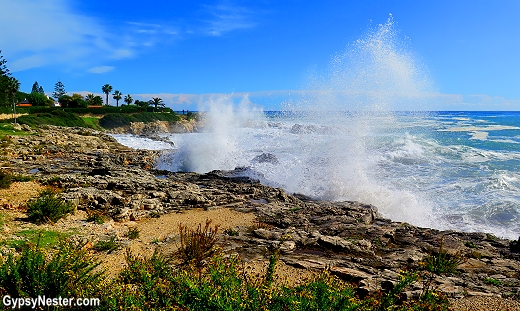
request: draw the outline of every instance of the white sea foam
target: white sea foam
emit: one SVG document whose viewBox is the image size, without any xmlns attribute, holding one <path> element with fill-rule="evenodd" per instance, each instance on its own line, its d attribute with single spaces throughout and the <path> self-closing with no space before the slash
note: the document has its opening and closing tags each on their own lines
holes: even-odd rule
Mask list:
<svg viewBox="0 0 520 311">
<path fill-rule="evenodd" d="M 133 136 L 135 135 L 123 134 L 112 134 L 111 136 L 118 140 L 122 144 L 131 148 L 135 149 L 158 150 L 164 150 L 173 149 L 174 147 L 171 143 L 154 140 L 148 138 Z"/>
<path fill-rule="evenodd" d="M 493 232 L 497 235 L 516 239 L 520 233 L 520 187 L 518 171 L 520 154 L 516 149 L 491 150 L 482 145 L 490 142 L 490 135 L 484 140 L 485 132 L 516 130 L 520 127 L 493 123 L 482 127 L 482 118 L 496 119 L 496 115 L 473 117 L 460 113 L 401 115 L 392 111 L 403 108 L 428 107 L 428 99 L 423 100 L 422 94 L 431 93 L 430 83 L 411 53 L 399 43 L 393 21 L 389 20 L 336 56 L 331 63 L 330 70 L 322 79 L 314 77 L 310 87 L 313 91 L 301 101 L 286 106 L 292 109 L 284 114 L 264 116 L 247 98 L 236 104 L 230 96 L 214 97 L 201 103 L 200 109 L 204 110 L 205 128 L 202 133 L 174 134 L 170 136 L 177 149 L 166 153 L 158 164 L 159 168 L 177 171 L 194 171 L 202 173 L 217 169 L 231 170 L 237 167 L 247 167 L 242 172 L 259 179 L 264 183 L 285 189 L 291 193 L 301 193 L 318 198 L 334 200 L 356 200 L 375 205 L 383 215 L 392 219 L 435 228 Z"/>
<path fill-rule="evenodd" d="M 512 130 L 520 130 L 520 127 L 512 126 L 498 125 L 494 125 L 483 127 L 473 126 L 467 125 L 469 126 L 461 127 L 456 127 L 445 129 L 440 129 L 437 131 L 458 132 L 466 132 L 485 131 L 491 131 Z"/>
<path fill-rule="evenodd" d="M 470 139 L 476 140 L 480 140 L 484 141 L 488 139 L 489 132 L 473 132 L 472 134 L 471 132 L 471 137 Z"/>
</svg>

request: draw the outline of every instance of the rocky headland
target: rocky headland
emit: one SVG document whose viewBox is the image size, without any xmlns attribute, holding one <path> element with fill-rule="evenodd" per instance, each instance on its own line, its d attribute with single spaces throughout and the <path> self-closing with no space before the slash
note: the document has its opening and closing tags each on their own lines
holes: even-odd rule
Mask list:
<svg viewBox="0 0 520 311">
<path fill-rule="evenodd" d="M 253 216 L 245 223 L 223 220 L 221 245 L 225 252 L 240 254 L 245 262 L 261 262 L 267 260 L 274 248 L 280 248 L 280 261 L 295 274 L 326 269 L 341 278 L 354 283 L 360 295 L 366 295 L 375 290 L 391 288 L 400 278 L 400 271 L 418 268 L 428 256 L 443 253 L 459 259 L 456 273 L 441 276 L 431 275 L 430 285 L 454 299 L 473 297 L 520 297 L 520 241 L 505 240 L 490 234 L 435 230 L 392 221 L 381 216 L 376 207 L 358 202 L 339 202 L 319 201 L 297 194 L 291 195 L 281 189 L 266 186 L 253 179 L 238 177 L 233 172 L 215 171 L 203 174 L 160 171 L 155 169 L 155 162 L 161 153 L 157 151 L 133 150 L 121 145 L 109 135 L 103 132 L 82 128 L 65 128 L 43 126 L 31 136 L 10 136 L 2 144 L 2 170 L 35 177 L 30 187 L 49 185 L 63 190 L 63 199 L 74 203 L 78 211 L 69 222 L 61 219 L 54 227 L 77 225 L 79 234 L 83 234 L 93 241 L 115 233 L 127 247 L 138 241 L 125 240 L 123 232 L 130 226 L 142 224 L 193 210 L 200 211 L 202 220 L 206 216 L 232 212 L 232 217 Z M 161 236 L 160 245 L 165 249 L 173 248 L 176 240 L 175 228 L 156 225 L 156 236 Z M 110 222 L 97 226 L 86 223 L 87 214 L 97 212 L 112 218 Z M 164 130 L 159 124 L 129 131 L 134 134 L 152 136 Z M 23 204 L 1 197 L 0 203 L 4 209 L 18 211 L 23 208 Z M 420 295 L 426 282 L 418 282 L 407 290 L 404 299 Z M 189 130 L 194 124 L 185 124 L 168 132 Z M 520 306 L 517 301 L 507 300 L 507 307 L 513 309 Z M 16 228 L 11 227 L 4 235 L 16 235 Z M 153 248 L 152 242 L 140 241 L 143 245 L 149 243 L 148 250 Z M 24 223 L 19 216 L 14 220 Z"/>
</svg>

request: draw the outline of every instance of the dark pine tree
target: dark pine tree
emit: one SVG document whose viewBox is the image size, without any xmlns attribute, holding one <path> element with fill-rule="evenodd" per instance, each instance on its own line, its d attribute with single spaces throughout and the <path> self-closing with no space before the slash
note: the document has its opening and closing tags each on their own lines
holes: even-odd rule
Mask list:
<svg viewBox="0 0 520 311">
<path fill-rule="evenodd" d="M 32 88 L 31 93 L 39 93 L 39 85 L 37 81 L 33 84 Z"/>
<path fill-rule="evenodd" d="M 11 75 L 6 65 L 5 65 L 7 62 L 1 54 L 0 56 L 0 76 L 9 76 Z M 3 50 L 0 50 L 0 54 L 1 52 Z"/>
<path fill-rule="evenodd" d="M 64 84 L 60 81 L 58 81 L 55 85 L 53 94 L 52 94 L 55 99 L 57 100 L 62 96 L 66 94 L 65 89 L 65 88 Z"/>
</svg>

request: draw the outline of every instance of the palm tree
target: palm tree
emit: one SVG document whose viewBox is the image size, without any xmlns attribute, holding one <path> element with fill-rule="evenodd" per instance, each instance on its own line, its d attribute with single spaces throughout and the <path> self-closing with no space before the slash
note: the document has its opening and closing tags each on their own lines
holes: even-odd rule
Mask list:
<svg viewBox="0 0 520 311">
<path fill-rule="evenodd" d="M 7 94 L 11 97 L 13 105 L 13 113 L 14 123 L 16 124 L 16 107 L 15 103 L 16 95 L 18 92 L 20 87 L 20 83 L 16 78 L 12 77 L 8 77 L 6 88 Z"/>
<path fill-rule="evenodd" d="M 132 104 L 133 100 L 133 99 L 130 94 L 127 94 L 124 98 L 125 103 L 128 105 Z"/>
<path fill-rule="evenodd" d="M 108 99 L 108 95 L 112 92 L 112 86 L 108 84 L 106 84 L 102 86 L 102 90 L 106 95 L 106 105 L 109 105 Z"/>
<path fill-rule="evenodd" d="M 115 90 L 117 91 L 114 91 L 113 97 L 116 101 L 116 107 L 118 107 L 118 101 L 122 98 L 122 94 L 119 90 Z"/>
<path fill-rule="evenodd" d="M 89 104 L 93 104 L 92 103 L 95 97 L 95 95 L 91 93 L 89 95 L 88 93 L 85 97 L 85 99 Z"/>
<path fill-rule="evenodd" d="M 153 105 L 154 107 L 154 112 L 159 106 L 161 107 L 165 107 L 165 105 L 162 99 L 160 98 L 154 97 L 149 101 L 150 105 Z"/>
</svg>

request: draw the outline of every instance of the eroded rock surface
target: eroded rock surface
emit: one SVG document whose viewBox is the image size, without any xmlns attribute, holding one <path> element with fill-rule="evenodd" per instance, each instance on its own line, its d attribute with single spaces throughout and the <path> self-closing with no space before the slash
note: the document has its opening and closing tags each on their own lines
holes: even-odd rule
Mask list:
<svg viewBox="0 0 520 311">
<path fill-rule="evenodd" d="M 361 295 L 379 288 L 391 288 L 400 278 L 399 271 L 418 268 L 426 257 L 443 251 L 461 258 L 456 273 L 446 276 L 431 276 L 432 285 L 451 296 L 518 294 L 520 287 L 520 242 L 501 239 L 489 234 L 434 230 L 392 221 L 381 217 L 376 207 L 358 202 L 338 202 L 316 201 L 301 195 L 290 195 L 281 189 L 265 186 L 254 180 L 226 172 L 216 171 L 205 174 L 168 172 L 155 170 L 153 165 L 160 152 L 153 151 L 133 150 L 120 145 L 110 136 L 98 131 L 47 126 L 33 136 L 13 136 L 4 150 L 10 161 L 7 171 L 34 176 L 41 184 L 49 184 L 64 189 L 63 198 L 75 203 L 79 209 L 101 211 L 118 221 L 137 220 L 192 208 L 216 209 L 223 207 L 231 207 L 239 211 L 255 213 L 260 221 L 255 228 L 237 228 L 239 234 L 226 237 L 223 245 L 226 251 L 240 253 L 245 260 L 268 257 L 274 248 L 279 248 L 281 259 L 286 264 L 306 269 L 329 269 L 333 274 L 357 284 Z M 423 284 L 418 282 L 406 295 L 413 297 L 421 292 Z"/>
</svg>

